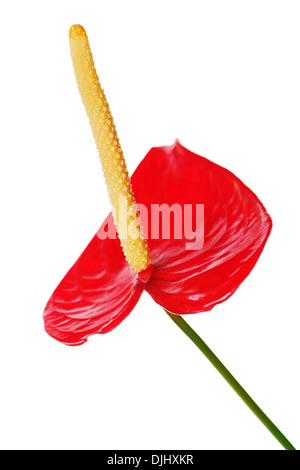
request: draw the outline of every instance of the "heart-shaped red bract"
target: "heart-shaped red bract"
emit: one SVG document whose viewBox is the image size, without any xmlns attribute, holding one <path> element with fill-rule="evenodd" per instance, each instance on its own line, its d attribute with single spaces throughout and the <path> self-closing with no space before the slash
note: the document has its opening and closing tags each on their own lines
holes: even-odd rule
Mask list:
<svg viewBox="0 0 300 470">
<path fill-rule="evenodd" d="M 150 278 L 145 281 L 142 276 L 131 270 L 124 257 L 118 237 L 102 239 L 96 234 L 79 258 L 57 287 L 47 303 L 44 313 L 45 328 L 49 335 L 68 345 L 83 344 L 91 334 L 105 333 L 113 329 L 131 312 L 143 291 L 147 291 L 159 305 L 176 314 L 192 314 L 209 310 L 232 295 L 253 268 L 261 253 L 271 231 L 272 221 L 266 210 L 255 194 L 232 173 L 224 168 L 188 150 L 177 141 L 171 146 L 152 148 L 135 171 L 131 179 L 137 203 L 147 209 L 147 221 L 142 210 L 140 215 L 144 226 L 148 227 L 148 240 L 153 266 Z M 171 217 L 170 237 L 165 239 L 161 231 L 154 236 L 149 229 L 152 225 L 152 205 L 164 205 L 184 208 L 188 205 L 204 207 L 204 225 L 194 227 L 194 231 L 204 230 L 203 246 L 199 249 L 187 249 L 187 243 L 192 242 L 183 231 L 181 239 L 176 236 L 176 219 Z M 106 226 L 113 226 L 111 213 L 100 229 L 102 234 Z"/>
</svg>

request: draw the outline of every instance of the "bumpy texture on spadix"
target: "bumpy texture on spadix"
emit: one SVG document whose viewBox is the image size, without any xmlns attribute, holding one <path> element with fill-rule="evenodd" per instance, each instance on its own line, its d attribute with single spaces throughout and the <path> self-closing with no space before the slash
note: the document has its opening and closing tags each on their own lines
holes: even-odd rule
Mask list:
<svg viewBox="0 0 300 470">
<path fill-rule="evenodd" d="M 57 340 L 70 345 L 77 345 L 85 342 L 90 334 L 105 333 L 116 327 L 131 311 L 137 302 L 143 290 L 147 291 L 157 303 L 175 314 L 192 314 L 209 310 L 232 295 L 254 267 L 270 234 L 272 223 L 271 218 L 257 196 L 230 171 L 188 150 L 177 141 L 174 145 L 151 149 L 135 171 L 131 179 L 137 201 L 148 209 L 141 216 L 143 226 L 151 227 L 151 208 L 153 204 L 166 204 L 170 207 L 178 203 L 184 211 L 185 204 L 204 204 L 204 243 L 201 249 L 187 250 L 187 243 L 192 241 L 184 236 L 180 239 L 174 237 L 176 219 L 171 217 L 170 238 L 156 237 L 149 231 L 148 240 L 153 266 L 151 277 L 146 284 L 142 282 L 139 275 L 130 269 L 124 257 L 117 238 L 100 239 L 97 233 L 87 247 L 53 293 L 45 309 L 44 318 L 46 331 Z M 113 222 L 110 214 L 100 229 Z M 203 227 L 199 225 L 195 230 L 195 238 Z"/>
<path fill-rule="evenodd" d="M 144 236 L 139 216 L 136 207 L 135 199 L 123 154 L 109 107 L 97 75 L 88 39 L 84 28 L 79 25 L 73 25 L 70 30 L 70 48 L 76 80 L 90 123 L 99 153 L 106 182 L 117 230 L 126 260 L 134 271 L 139 272 L 144 270 L 152 264 L 147 243 Z"/>
</svg>

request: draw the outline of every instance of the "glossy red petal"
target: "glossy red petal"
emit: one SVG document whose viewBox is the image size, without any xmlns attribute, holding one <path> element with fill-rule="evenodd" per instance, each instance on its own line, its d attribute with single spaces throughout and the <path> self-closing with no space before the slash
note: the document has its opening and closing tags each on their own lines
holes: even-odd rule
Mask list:
<svg viewBox="0 0 300 470">
<path fill-rule="evenodd" d="M 151 149 L 132 176 L 132 182 L 137 201 L 145 207 L 148 217 L 141 211 L 141 216 L 144 226 L 149 229 L 148 238 L 154 269 L 146 272 L 147 276 L 139 276 L 129 268 L 117 238 L 102 240 L 96 235 L 53 293 L 44 311 L 45 330 L 57 340 L 72 345 L 84 343 L 89 335 L 108 332 L 117 326 L 131 311 L 145 288 L 157 303 L 174 313 L 185 314 L 209 310 L 216 304 L 226 300 L 238 287 L 251 271 L 260 255 L 270 233 L 272 224 L 270 217 L 256 195 L 229 171 L 214 163 L 187 150 L 177 142 L 173 145 Z M 150 211 L 155 204 L 160 206 L 165 203 L 170 207 L 174 204 L 180 205 L 183 214 L 185 205 L 204 205 L 204 244 L 201 249 L 189 250 L 186 244 L 192 241 L 184 237 L 178 239 L 174 238 L 175 219 L 171 219 L 171 238 L 164 239 L 161 232 L 156 239 L 151 232 L 153 218 Z M 111 214 L 102 226 L 113 225 Z"/>
<path fill-rule="evenodd" d="M 148 226 L 148 237 L 151 254 L 154 264 L 154 269 L 151 281 L 144 287 L 155 301 L 173 313 L 186 314 L 210 310 L 215 305 L 225 300 L 232 295 L 244 279 L 248 276 L 258 259 L 270 233 L 272 224 L 270 217 L 256 195 L 232 173 L 224 168 L 204 158 L 189 151 L 177 141 L 171 146 L 151 149 L 132 176 L 132 181 L 137 201 L 148 208 L 148 219 L 144 219 L 144 225 Z M 183 213 L 185 204 L 204 204 L 204 244 L 202 249 L 192 250 L 186 248 L 187 238 L 175 239 L 174 236 L 169 239 L 154 239 L 151 232 L 153 221 L 151 217 L 151 204 L 164 204 L 180 204 Z M 171 236 L 175 225 L 175 218 L 171 223 Z"/>
<path fill-rule="evenodd" d="M 118 239 L 100 239 L 96 234 L 85 250 L 55 290 L 48 302 L 44 311 L 44 320 L 45 328 L 49 335 L 62 342 L 69 345 L 76 345 L 84 343 L 90 335 L 97 333 L 106 333 L 116 327 L 131 311 L 137 302 L 142 292 L 141 286 L 136 273 L 130 269 L 125 259 Z M 104 223 L 103 228 L 109 223 L 113 225 L 111 214 Z"/>
</svg>

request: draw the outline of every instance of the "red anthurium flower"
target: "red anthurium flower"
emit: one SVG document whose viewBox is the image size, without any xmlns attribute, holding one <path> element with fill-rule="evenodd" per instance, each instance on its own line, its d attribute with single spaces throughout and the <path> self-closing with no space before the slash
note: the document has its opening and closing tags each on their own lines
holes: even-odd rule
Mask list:
<svg viewBox="0 0 300 470">
<path fill-rule="evenodd" d="M 55 339 L 69 345 L 83 344 L 91 334 L 106 333 L 119 325 L 133 309 L 144 290 L 162 307 L 177 326 L 188 336 L 259 419 L 286 449 L 293 450 L 293 446 L 258 406 L 195 331 L 187 324 L 182 315 L 207 311 L 230 297 L 248 275 L 257 261 L 271 231 L 272 220 L 255 194 L 230 171 L 188 150 L 177 141 L 172 146 L 152 148 L 129 179 L 125 161 L 107 101 L 99 81 L 85 30 L 79 25 L 74 25 L 70 30 L 70 48 L 77 84 L 92 128 L 99 154 L 113 212 L 106 219 L 95 236 L 52 294 L 44 311 L 45 330 Z"/>
<path fill-rule="evenodd" d="M 147 291 L 157 303 L 174 314 L 191 314 L 209 310 L 232 295 L 254 266 L 263 248 L 271 229 L 271 220 L 265 209 L 254 193 L 233 174 L 224 168 L 186 149 L 177 141 L 170 146 L 151 149 L 135 171 L 130 181 L 108 104 L 98 79 L 85 30 L 78 24 L 70 29 L 70 47 L 77 84 L 89 118 L 98 149 L 113 210 L 85 250 L 58 286 L 47 303 L 44 313 L 45 329 L 51 336 L 68 345 L 83 344 L 91 334 L 105 333 L 113 329 L 131 312 L 143 291 Z M 136 227 L 130 236 L 122 234 L 122 225 L 128 230 L 134 222 Z M 162 208 L 167 209 L 167 218 L 160 227 L 159 218 Z M 116 210 L 122 199 L 130 208 Z"/>
<path fill-rule="evenodd" d="M 92 129 L 98 150 L 113 211 L 103 223 L 98 232 L 52 294 L 44 311 L 45 328 L 49 335 L 68 345 L 78 345 L 84 343 L 90 335 L 109 332 L 122 322 L 135 306 L 144 290 L 162 307 L 177 326 L 191 339 L 261 421 L 286 449 L 295 449 L 292 445 L 256 404 L 206 344 L 184 320 L 181 315 L 208 311 L 231 296 L 250 272 L 259 258 L 271 230 L 272 221 L 259 199 L 244 183 L 228 170 L 188 150 L 177 141 L 171 146 L 152 148 L 137 168 L 130 180 L 109 107 L 97 75 L 85 30 L 79 25 L 74 25 L 70 30 L 70 48 L 77 83 Z"/>
<path fill-rule="evenodd" d="M 159 305 L 176 314 L 191 314 L 209 310 L 232 295 L 254 266 L 265 244 L 271 229 L 271 219 L 257 196 L 233 174 L 220 166 L 189 151 L 176 140 L 175 145 L 151 149 L 135 171 L 131 179 L 136 199 L 147 208 L 148 220 L 144 220 L 141 212 L 143 226 L 151 227 L 152 206 L 165 204 L 169 207 L 181 206 L 183 214 L 185 205 L 204 205 L 204 243 L 202 249 L 186 249 L 189 240 L 183 235 L 179 240 L 175 238 L 175 217 L 171 217 L 170 238 L 152 238 L 149 232 L 148 239 L 152 262 L 151 266 L 140 273 L 133 272 L 126 261 L 118 237 L 99 239 L 113 220 L 110 214 L 101 228 L 51 296 L 44 313 L 45 327 L 50 335 L 67 344 L 82 344 L 88 336 L 97 333 L 105 333 L 116 327 L 132 310 L 145 289 Z"/>
</svg>

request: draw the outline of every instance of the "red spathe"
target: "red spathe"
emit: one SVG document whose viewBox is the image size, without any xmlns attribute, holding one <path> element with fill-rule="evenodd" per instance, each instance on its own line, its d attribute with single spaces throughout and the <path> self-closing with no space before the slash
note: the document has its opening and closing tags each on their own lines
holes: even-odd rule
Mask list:
<svg viewBox="0 0 300 470">
<path fill-rule="evenodd" d="M 136 169 L 131 179 L 137 203 L 146 206 L 149 218 L 143 222 L 148 228 L 148 240 L 153 266 L 147 272 L 138 274 L 131 270 L 126 261 L 118 237 L 102 240 L 96 235 L 58 286 L 48 301 L 44 313 L 45 328 L 49 335 L 68 345 L 83 344 L 91 334 L 105 333 L 113 329 L 131 312 L 143 291 L 147 291 L 157 303 L 175 314 L 192 314 L 209 310 L 232 295 L 253 268 L 261 253 L 271 231 L 272 221 L 266 210 L 255 194 L 232 173 L 224 168 L 189 151 L 177 141 L 171 146 L 152 148 Z M 191 240 L 184 237 L 175 239 L 174 232 L 175 219 L 171 218 L 170 238 L 166 239 L 160 234 L 151 237 L 151 204 L 179 205 L 184 213 L 184 205 L 204 205 L 204 243 L 201 249 L 186 249 Z M 111 213 L 102 226 L 112 225 Z M 144 214 L 141 210 L 142 223 Z"/>
</svg>

